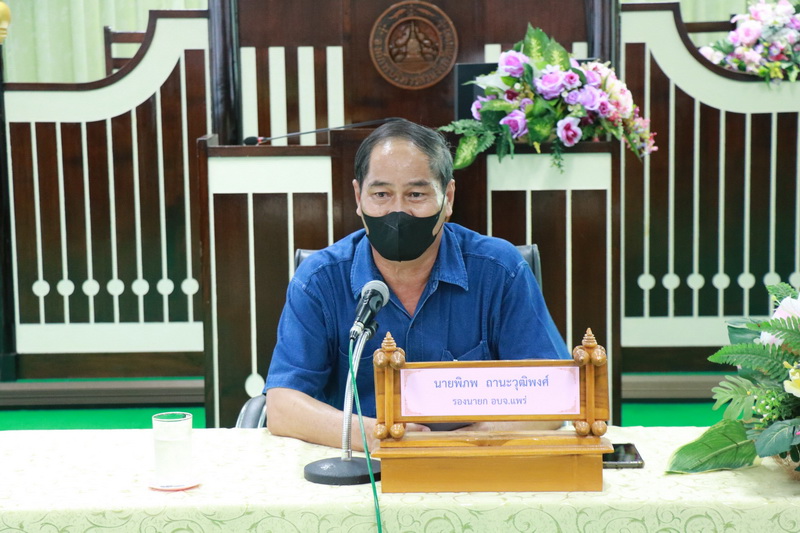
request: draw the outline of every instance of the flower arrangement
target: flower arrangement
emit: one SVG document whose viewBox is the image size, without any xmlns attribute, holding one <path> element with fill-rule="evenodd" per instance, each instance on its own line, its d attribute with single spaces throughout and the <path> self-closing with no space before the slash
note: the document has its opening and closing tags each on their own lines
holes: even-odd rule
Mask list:
<svg viewBox="0 0 800 533">
<path fill-rule="evenodd" d="M 454 161 L 455 169 L 469 166 L 478 154 L 495 145 L 498 157 L 513 156 L 515 142 L 524 142 L 539 151 L 541 143 L 552 142 L 553 164 L 563 170 L 562 150 L 585 140 L 597 140 L 608 133 L 626 143 L 639 158 L 656 150 L 648 119 L 642 118 L 629 90 L 606 63 L 592 61 L 580 64 L 558 43 L 542 31 L 529 25 L 524 39 L 500 55 L 497 71 L 470 81 L 485 91 L 471 106 L 473 118 L 455 121 L 439 129 L 461 135 Z"/>
<path fill-rule="evenodd" d="M 795 82 L 800 71 L 800 4 L 794 6 L 787 0 L 780 0 L 776 3 L 768 3 L 764 0 L 760 0 L 749 7 L 748 13 L 734 16 L 730 21 L 737 23 L 737 28 L 729 33 L 725 38 L 699 49 L 700 53 L 713 63 L 729 70 L 746 73 L 763 78 L 766 82 L 779 82 L 784 79 Z"/>
<path fill-rule="evenodd" d="M 708 359 L 712 362 L 739 366 L 738 376 L 729 376 L 712 390 L 716 410 L 727 403 L 722 421 L 711 427 L 695 441 L 678 449 L 671 458 L 668 471 L 685 473 L 737 468 L 752 465 L 757 457 L 778 456 L 800 462 L 800 299 L 797 291 L 786 283 L 767 287 L 773 299 L 778 304 L 770 320 L 759 322 L 744 322 L 746 328 L 737 333 L 734 328 L 730 336 L 736 343 L 722 348 Z"/>
</svg>

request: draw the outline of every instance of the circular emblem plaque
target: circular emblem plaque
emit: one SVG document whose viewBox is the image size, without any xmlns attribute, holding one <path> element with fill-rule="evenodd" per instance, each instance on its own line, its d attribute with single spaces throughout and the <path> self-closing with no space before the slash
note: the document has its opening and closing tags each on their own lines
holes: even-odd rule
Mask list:
<svg viewBox="0 0 800 533">
<path fill-rule="evenodd" d="M 381 14 L 372 28 L 370 39 L 370 55 L 377 70 L 386 80 L 396 86 L 406 89 L 424 89 L 441 81 L 451 70 L 456 60 L 458 45 L 456 30 L 450 18 L 438 7 L 426 2 L 412 0 L 394 4 Z"/>
</svg>

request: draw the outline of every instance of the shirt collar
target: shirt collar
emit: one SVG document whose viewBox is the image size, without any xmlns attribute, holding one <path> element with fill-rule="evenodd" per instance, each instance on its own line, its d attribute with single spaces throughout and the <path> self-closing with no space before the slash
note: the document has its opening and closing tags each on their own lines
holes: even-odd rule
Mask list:
<svg viewBox="0 0 800 533">
<path fill-rule="evenodd" d="M 461 247 L 447 223 L 442 230 L 442 238 L 438 255 L 432 270 L 428 284 L 442 282 L 454 284 L 468 291 L 468 278 Z M 358 298 L 364 285 L 373 279 L 384 280 L 376 266 L 372 256 L 372 248 L 365 233 L 356 246 L 351 271 L 351 288 L 354 298 Z"/>
</svg>

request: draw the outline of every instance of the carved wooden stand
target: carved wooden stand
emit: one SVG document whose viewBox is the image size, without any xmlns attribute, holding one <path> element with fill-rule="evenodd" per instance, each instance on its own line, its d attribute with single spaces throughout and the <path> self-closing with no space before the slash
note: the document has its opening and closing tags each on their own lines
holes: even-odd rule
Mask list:
<svg viewBox="0 0 800 533">
<path fill-rule="evenodd" d="M 603 487 L 602 454 L 614 451 L 611 443 L 602 436 L 606 433 L 609 410 L 606 353 L 588 329 L 581 345 L 573 348 L 573 361 L 533 360 L 507 361 L 478 361 L 466 363 L 405 363 L 405 353 L 387 333 L 380 350 L 374 353 L 377 417 L 375 436 L 382 442 L 373 455 L 381 459 L 382 492 L 541 491 L 601 491 Z M 511 417 L 485 415 L 474 417 L 472 421 L 511 420 L 545 420 L 564 419 L 573 421 L 575 430 L 492 432 L 455 431 L 447 432 L 405 432 L 405 422 L 433 422 L 430 418 L 405 416 L 400 412 L 401 400 L 400 374 L 402 369 L 417 368 L 440 368 L 444 365 L 468 368 L 498 366 L 578 366 L 580 374 L 580 414 L 572 416 L 530 415 Z M 457 417 L 443 417 L 438 421 L 445 422 L 464 419 Z"/>
</svg>

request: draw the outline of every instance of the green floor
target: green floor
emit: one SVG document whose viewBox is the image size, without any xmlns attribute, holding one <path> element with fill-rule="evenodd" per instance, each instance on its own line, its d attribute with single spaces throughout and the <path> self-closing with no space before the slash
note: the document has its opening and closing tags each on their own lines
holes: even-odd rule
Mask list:
<svg viewBox="0 0 800 533">
<path fill-rule="evenodd" d="M 61 429 L 113 429 L 146 428 L 152 427 L 151 419 L 153 414 L 169 411 L 182 411 L 191 413 L 193 417 L 193 427 L 198 428 L 206 427 L 204 407 L 149 407 L 145 408 L 85 409 L 1 410 L 0 412 L 0 430 Z"/>
<path fill-rule="evenodd" d="M 152 414 L 166 411 L 177 410 L 193 413 L 193 425 L 197 428 L 205 427 L 205 412 L 203 407 L 149 407 L 144 408 L 15 410 L 0 411 L 0 430 L 20 429 L 105 429 L 150 428 Z M 702 403 L 647 402 L 649 403 L 624 403 L 622 407 L 622 426 L 709 426 L 720 420 L 722 411 L 711 410 L 712 402 Z"/>
</svg>

